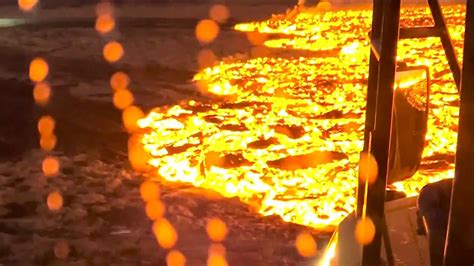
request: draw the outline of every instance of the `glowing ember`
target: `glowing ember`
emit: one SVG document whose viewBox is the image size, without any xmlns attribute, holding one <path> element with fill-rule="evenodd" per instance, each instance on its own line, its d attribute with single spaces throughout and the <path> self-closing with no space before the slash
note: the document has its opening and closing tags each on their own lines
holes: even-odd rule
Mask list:
<svg viewBox="0 0 474 266">
<path fill-rule="evenodd" d="M 317 245 L 312 235 L 308 233 L 301 233 L 297 236 L 296 243 L 296 247 L 299 254 L 304 257 L 311 257 L 315 255 L 317 250 Z"/>
<path fill-rule="evenodd" d="M 140 136 L 140 145 L 148 155 L 148 164 L 156 169 L 156 175 L 168 181 L 189 182 L 196 186 L 215 190 L 228 197 L 238 197 L 263 215 L 279 215 L 283 220 L 319 228 L 326 228 L 337 223 L 354 209 L 358 172 L 359 153 L 362 147 L 369 48 L 366 35 L 370 27 L 371 11 L 338 11 L 321 13 L 299 12 L 294 10 L 285 15 L 275 16 L 264 22 L 235 25 L 236 30 L 280 35 L 278 39 L 258 40 L 268 47 L 285 48 L 315 52 L 315 57 L 282 57 L 228 58 L 213 66 L 202 70 L 194 78 L 201 90 L 222 98 L 212 103 L 200 103 L 192 101 L 179 105 L 155 109 L 137 123 L 143 130 Z M 453 176 L 458 112 L 458 95 L 439 38 L 427 38 L 400 41 L 398 51 L 398 60 L 408 65 L 426 65 L 430 67 L 431 80 L 430 111 L 423 161 L 417 174 L 408 180 L 393 184 L 393 187 L 410 195 L 416 195 L 425 184 Z M 450 6 L 444 9 L 458 54 L 462 49 L 464 10 L 461 6 Z M 413 8 L 402 11 L 403 26 L 426 26 L 433 25 L 427 8 Z M 208 31 L 200 31 L 198 26 L 198 40 L 212 39 Z"/>
</svg>

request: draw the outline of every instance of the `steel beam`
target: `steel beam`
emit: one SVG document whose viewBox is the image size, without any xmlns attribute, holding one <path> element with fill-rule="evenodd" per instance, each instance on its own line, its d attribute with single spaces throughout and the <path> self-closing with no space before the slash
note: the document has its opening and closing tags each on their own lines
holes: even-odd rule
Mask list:
<svg viewBox="0 0 474 266">
<path fill-rule="evenodd" d="M 393 92 L 396 67 L 396 61 L 397 45 L 399 37 L 400 5 L 400 0 L 385 0 L 383 3 L 383 18 L 382 23 L 380 59 L 378 69 L 378 74 L 377 87 L 375 99 L 375 116 L 371 124 L 366 124 L 366 132 L 372 129 L 372 136 L 370 145 L 372 153 L 378 164 L 378 176 L 376 181 L 369 188 L 367 200 L 367 214 L 374 222 L 376 228 L 376 232 L 373 241 L 368 245 L 363 247 L 362 254 L 362 265 L 366 266 L 380 265 L 380 259 L 382 239 L 384 214 L 385 194 L 388 176 L 390 147 L 392 127 Z"/>
<path fill-rule="evenodd" d="M 466 4 L 466 14 L 463 65 L 461 80 L 459 125 L 458 128 L 458 138 L 456 156 L 455 177 L 452 191 L 450 212 L 446 242 L 445 257 L 444 265 L 449 266 L 454 265 L 474 265 L 474 171 L 474 165 L 473 161 L 474 157 L 474 0 L 468 0 Z"/>
</svg>

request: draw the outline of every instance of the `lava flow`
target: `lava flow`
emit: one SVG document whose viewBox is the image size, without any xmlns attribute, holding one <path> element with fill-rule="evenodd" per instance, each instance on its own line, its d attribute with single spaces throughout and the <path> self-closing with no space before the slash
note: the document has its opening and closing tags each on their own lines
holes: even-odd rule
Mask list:
<svg viewBox="0 0 474 266">
<path fill-rule="evenodd" d="M 236 197 L 253 207 L 263 215 L 277 215 L 286 221 L 323 229 L 331 228 L 354 209 L 357 180 L 357 164 L 362 146 L 365 113 L 369 47 L 367 35 L 370 28 L 371 14 L 370 10 L 316 12 L 301 10 L 273 17 L 267 21 L 236 25 L 235 30 L 266 33 L 273 37 L 263 44 L 270 49 L 307 51 L 306 57 L 292 56 L 289 52 L 285 56 L 247 57 L 242 56 L 227 58 L 195 75 L 194 79 L 201 89 L 216 96 L 215 100 L 203 103 L 192 101 L 178 105 L 155 109 L 138 122 L 144 133 L 140 133 L 140 143 L 149 156 L 148 162 L 160 178 L 169 181 L 188 182 L 196 186 L 214 190 L 227 197 Z M 425 184 L 453 176 L 458 112 L 458 95 L 439 38 L 402 40 L 398 47 L 398 61 L 410 66 L 419 65 L 429 66 L 431 78 L 430 110 L 425 150 L 419 171 L 410 179 L 393 184 L 393 188 L 415 196 Z M 462 50 L 464 8 L 460 6 L 447 6 L 445 15 L 458 55 Z M 428 26 L 433 24 L 428 8 L 417 7 L 402 10 L 402 26 Z"/>
</svg>

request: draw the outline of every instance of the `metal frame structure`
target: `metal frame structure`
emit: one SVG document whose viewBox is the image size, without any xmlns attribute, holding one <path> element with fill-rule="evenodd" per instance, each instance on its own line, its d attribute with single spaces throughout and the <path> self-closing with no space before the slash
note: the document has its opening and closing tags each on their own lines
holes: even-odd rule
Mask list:
<svg viewBox="0 0 474 266">
<path fill-rule="evenodd" d="M 390 148 L 393 116 L 394 86 L 395 73 L 397 68 L 396 56 L 398 39 L 411 38 L 440 37 L 453 77 L 458 88 L 461 92 L 461 106 L 459 128 L 458 148 L 456 158 L 456 177 L 453 188 L 453 195 L 446 249 L 446 265 L 457 265 L 452 263 L 459 257 L 452 251 L 456 248 L 466 248 L 474 255 L 474 204 L 463 204 L 474 200 L 474 195 L 471 191 L 474 187 L 474 180 L 470 177 L 474 171 L 474 164 L 470 163 L 474 155 L 474 127 L 474 0 L 467 0 L 466 28 L 463 76 L 461 83 L 461 69 L 443 15 L 439 2 L 435 0 L 427 0 L 435 23 L 434 27 L 400 28 L 400 20 L 401 0 L 373 0 L 373 8 L 372 29 L 370 34 L 371 46 L 365 128 L 364 151 L 370 150 L 378 164 L 379 169 L 377 181 L 370 186 L 367 197 L 366 213 L 374 221 L 376 228 L 376 234 L 371 244 L 363 247 L 362 254 L 362 265 L 380 265 L 382 238 L 387 242 L 388 235 L 384 234 L 385 228 L 384 213 L 385 195 L 388 176 Z M 357 216 L 360 218 L 364 202 L 363 193 L 359 193 L 358 200 Z M 365 185 L 360 182 L 358 191 L 363 191 Z M 467 227 L 469 234 L 464 234 Z"/>
</svg>

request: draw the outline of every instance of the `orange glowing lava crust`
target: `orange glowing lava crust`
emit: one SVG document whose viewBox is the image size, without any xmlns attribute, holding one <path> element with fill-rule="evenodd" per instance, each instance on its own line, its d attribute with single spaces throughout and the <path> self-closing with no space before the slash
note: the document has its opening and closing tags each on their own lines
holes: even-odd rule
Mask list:
<svg viewBox="0 0 474 266">
<path fill-rule="evenodd" d="M 359 153 L 362 147 L 369 48 L 367 37 L 371 21 L 371 10 L 353 11 L 347 10 L 316 13 L 303 10 L 273 17 L 266 21 L 235 25 L 236 30 L 248 32 L 256 31 L 272 35 L 263 45 L 272 48 L 282 48 L 316 52 L 315 56 L 297 57 L 237 57 L 227 58 L 197 73 L 194 79 L 205 91 L 220 98 L 211 104 L 192 101 L 178 105 L 155 109 L 137 123 L 142 130 L 140 141 L 149 158 L 148 164 L 156 170 L 156 176 L 169 181 L 189 182 L 196 186 L 215 190 L 227 197 L 238 197 L 263 215 L 277 215 L 286 221 L 305 225 L 320 229 L 330 229 L 354 209 L 358 172 Z M 398 47 L 398 61 L 411 65 L 429 65 L 431 75 L 430 116 L 422 164 L 417 174 L 409 180 L 393 184 L 394 188 L 415 196 L 425 184 L 453 176 L 458 113 L 458 95 L 439 38 L 402 40 Z M 458 55 L 462 52 L 465 10 L 460 6 L 447 6 L 445 15 Z M 402 26 L 428 26 L 433 24 L 428 9 L 419 7 L 402 10 Z"/>
</svg>

